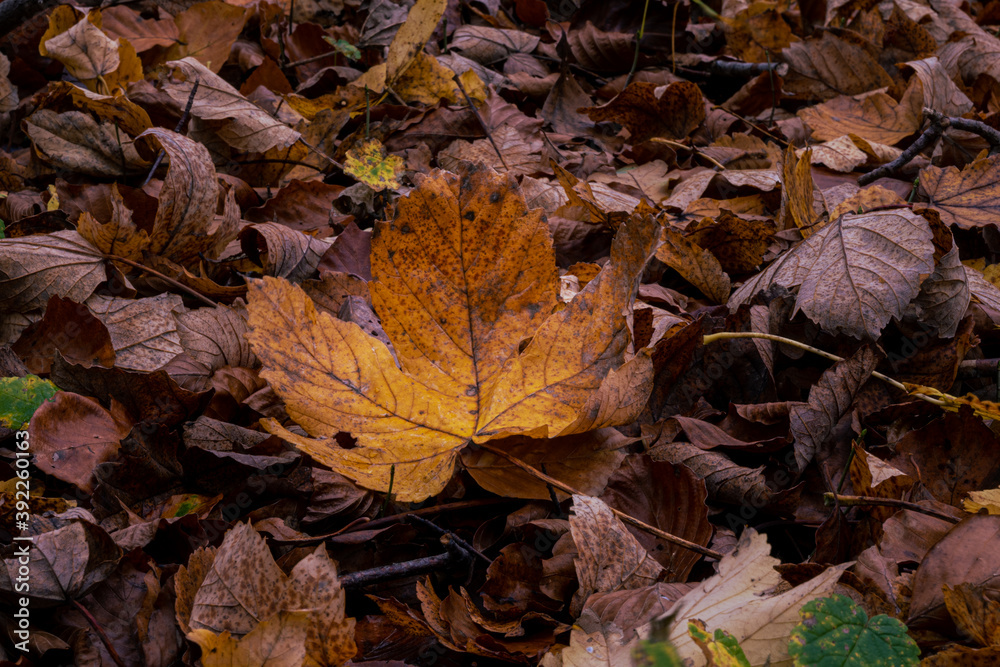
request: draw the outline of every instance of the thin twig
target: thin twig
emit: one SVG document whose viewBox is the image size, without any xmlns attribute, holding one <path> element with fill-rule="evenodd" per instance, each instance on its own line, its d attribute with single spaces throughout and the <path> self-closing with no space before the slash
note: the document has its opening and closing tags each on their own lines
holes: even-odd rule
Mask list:
<svg viewBox="0 0 1000 667">
<path fill-rule="evenodd" d="M 676 545 L 714 559 L 721 560 L 722 554 L 713 550 L 683 539 L 639 520 L 614 508 L 608 508 L 620 519 L 648 533 L 661 538 Z M 505 451 L 487 443 L 481 443 L 477 446 L 504 458 L 519 468 L 536 478 L 553 486 L 570 495 L 586 495 L 572 487 L 539 471 L 530 465 Z"/>
<path fill-rule="evenodd" d="M 201 82 L 196 79 L 193 86 L 186 105 L 181 117 L 175 128 L 175 133 L 180 133 L 188 119 L 189 119 L 195 96 Z M 142 186 L 145 187 L 151 179 L 161 163 L 165 155 L 165 150 L 161 149 L 158 153 L 156 158 Z"/>
<path fill-rule="evenodd" d="M 828 506 L 833 506 L 836 502 L 843 506 L 884 506 L 905 509 L 924 514 L 952 523 L 959 523 L 958 519 L 948 515 L 912 502 L 889 498 L 883 498 L 862 496 L 844 495 L 827 492 L 824 496 L 824 503 Z"/>
<path fill-rule="evenodd" d="M 990 153 L 995 154 L 1000 148 L 1000 132 L 981 121 L 957 117 L 946 117 L 942 114 L 926 107 L 923 113 L 934 121 L 941 123 L 945 127 L 952 127 L 956 129 L 973 133 L 978 135 L 987 141 L 991 148 Z"/>
<path fill-rule="evenodd" d="M 932 117 L 930 124 L 916 140 L 895 159 L 859 177 L 857 182 L 861 186 L 867 185 L 879 179 L 893 174 L 915 158 L 921 152 L 932 145 L 944 133 L 945 125 Z"/>
<path fill-rule="evenodd" d="M 339 54 L 339 51 L 333 50 L 334 51 L 327 52 L 314 56 L 305 58 L 285 65 L 286 68 L 292 68 L 324 59 L 331 56 L 335 56 Z"/>
<path fill-rule="evenodd" d="M 434 530 L 442 537 L 446 535 L 466 551 L 476 556 L 482 560 L 488 565 L 491 565 L 493 561 L 482 553 L 477 549 L 457 535 L 440 527 L 432 521 L 411 513 L 407 515 L 407 519 L 412 519 Z"/>
<path fill-rule="evenodd" d="M 635 51 L 632 65 L 625 82 L 623 88 L 627 88 L 633 77 L 636 71 L 640 52 L 640 45 L 643 38 L 649 3 L 649 0 L 645 0 L 644 8 L 640 25 L 635 37 Z M 674 17 L 676 21 L 676 14 L 677 8 L 675 5 L 674 12 Z M 673 48 L 673 40 L 672 42 L 672 50 Z"/>
<path fill-rule="evenodd" d="M 212 307 L 218 307 L 217 303 L 199 292 L 160 272 L 132 260 L 116 255 L 106 255 L 105 258 L 115 261 L 119 261 L 135 268 L 149 273 L 160 279 L 165 281 L 195 298 Z"/>
<path fill-rule="evenodd" d="M 458 563 L 470 561 L 470 556 L 459 545 L 450 540 L 445 540 L 445 545 L 448 550 L 443 554 L 402 562 L 377 567 L 346 574 L 339 578 L 343 588 L 356 588 L 381 582 L 394 580 L 435 571 L 453 571 Z"/>
<path fill-rule="evenodd" d="M 753 122 L 737 113 L 734 112 L 719 105 L 713 105 L 712 110 L 720 110 L 733 116 L 750 127 L 760 132 L 783 146 L 787 147 L 790 144 L 786 141 L 769 132 Z"/>
<path fill-rule="evenodd" d="M 88 610 L 77 600 L 73 598 L 72 602 L 98 635 L 113 660 L 118 667 L 125 667 L 124 662 L 118 654 L 106 632 Z"/>
<path fill-rule="evenodd" d="M 458 74 L 453 74 L 453 80 L 465 98 L 469 106 L 497 154 L 506 171 L 511 171 L 506 162 L 492 135 L 490 128 L 486 125 L 477 108 L 465 90 L 459 78 Z"/>
</svg>

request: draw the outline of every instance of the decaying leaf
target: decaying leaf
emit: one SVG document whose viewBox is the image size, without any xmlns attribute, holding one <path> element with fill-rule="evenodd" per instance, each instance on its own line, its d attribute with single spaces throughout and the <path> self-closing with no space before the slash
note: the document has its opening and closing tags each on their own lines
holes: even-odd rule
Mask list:
<svg viewBox="0 0 1000 667">
<path fill-rule="evenodd" d="M 399 174 L 403 168 L 403 160 L 397 155 L 386 155 L 385 147 L 376 138 L 367 141 L 359 147 L 349 150 L 345 164 L 345 171 L 376 191 L 399 188 Z"/>
</svg>

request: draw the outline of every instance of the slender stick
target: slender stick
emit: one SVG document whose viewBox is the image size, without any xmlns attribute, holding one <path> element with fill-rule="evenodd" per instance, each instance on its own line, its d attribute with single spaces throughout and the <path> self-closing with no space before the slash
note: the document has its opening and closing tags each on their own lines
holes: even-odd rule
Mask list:
<svg viewBox="0 0 1000 667">
<path fill-rule="evenodd" d="M 636 71 L 640 52 L 640 43 L 643 38 L 645 25 L 649 4 L 649 0 L 645 0 L 645 2 L 640 26 L 635 38 L 635 49 L 633 62 L 625 82 L 623 88 L 627 88 L 633 77 Z M 674 39 L 673 38 L 674 31 L 672 29 L 672 37 L 671 46 L 673 58 Z M 676 20 L 677 5 L 674 6 L 674 19 Z"/>
<path fill-rule="evenodd" d="M 88 610 L 78 601 L 73 598 L 72 602 L 95 631 L 98 635 L 113 660 L 118 667 L 125 667 L 125 664 L 115 649 L 110 639 L 102 627 Z"/>
<path fill-rule="evenodd" d="M 175 133 L 180 133 L 188 119 L 190 115 L 196 93 L 200 85 L 200 81 L 196 79 L 193 86 L 186 105 L 181 117 L 175 128 Z M 151 179 L 161 163 L 166 153 L 162 148 L 158 153 L 156 158 L 142 186 L 145 187 Z"/>
<path fill-rule="evenodd" d="M 845 506 L 884 506 L 905 509 L 924 514 L 952 523 L 959 523 L 958 519 L 948 515 L 912 502 L 896 499 L 861 496 L 845 495 L 827 492 L 824 496 L 824 503 L 830 507 L 836 503 Z"/>
<path fill-rule="evenodd" d="M 769 340 L 793 346 L 833 361 L 843 361 L 844 358 L 789 338 L 769 334 L 754 332 L 722 332 L 703 336 L 703 346 L 719 340 L 745 338 L 757 338 Z M 873 371 L 871 376 L 881 380 L 915 397 L 930 403 L 940 406 L 947 405 L 944 401 L 917 393 L 910 394 L 909 390 L 902 383 L 879 372 Z"/>
<path fill-rule="evenodd" d="M 453 80 L 465 98 L 467 103 L 481 126 L 499 158 L 506 171 L 510 171 L 509 167 L 506 163 L 503 156 L 492 135 L 490 128 L 486 125 L 477 108 L 465 90 L 459 78 L 458 74 L 454 74 Z"/>
<path fill-rule="evenodd" d="M 608 508 L 620 519 L 648 533 L 661 538 L 676 545 L 714 559 L 721 560 L 723 554 L 676 536 L 639 520 L 614 508 Z M 504 458 L 532 476 L 553 486 L 570 495 L 586 495 L 566 484 L 539 471 L 527 463 L 500 449 L 487 443 L 481 443 L 477 446 Z"/>
<path fill-rule="evenodd" d="M 122 262 L 132 267 L 149 273 L 182 290 L 193 297 L 212 307 L 217 307 L 218 304 L 204 295 L 172 278 L 151 268 L 123 257 L 115 255 L 105 255 L 106 259 Z"/>
</svg>

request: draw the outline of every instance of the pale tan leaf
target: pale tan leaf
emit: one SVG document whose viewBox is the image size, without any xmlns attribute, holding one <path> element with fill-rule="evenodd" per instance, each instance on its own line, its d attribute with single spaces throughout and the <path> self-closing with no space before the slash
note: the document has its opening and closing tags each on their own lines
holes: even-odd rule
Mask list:
<svg viewBox="0 0 1000 667">
<path fill-rule="evenodd" d="M 777 595 L 770 591 L 782 580 L 774 567 L 781 562 L 771 556 L 766 537 L 747 527 L 735 550 L 724 556 L 718 567 L 719 573 L 707 579 L 677 602 L 671 609 L 674 618 L 669 637 L 682 657 L 697 666 L 705 665 L 705 657 L 687 632 L 688 620 L 701 619 L 711 633 L 720 628 L 732 634 L 740 644 L 750 664 L 754 667 L 769 664 L 773 667 L 790 667 L 794 663 L 787 653 L 788 637 L 800 620 L 798 611 L 807 601 L 831 594 L 838 579 L 851 563 L 831 567 L 809 581 Z"/>
<path fill-rule="evenodd" d="M 138 299 L 128 299 L 95 295 L 86 300 L 87 307 L 107 326 L 116 354 L 115 367 L 150 372 L 161 368 L 185 349 L 181 345 L 174 313 L 184 312 L 182 298 L 172 294 L 161 294 L 156 296 Z"/>
</svg>

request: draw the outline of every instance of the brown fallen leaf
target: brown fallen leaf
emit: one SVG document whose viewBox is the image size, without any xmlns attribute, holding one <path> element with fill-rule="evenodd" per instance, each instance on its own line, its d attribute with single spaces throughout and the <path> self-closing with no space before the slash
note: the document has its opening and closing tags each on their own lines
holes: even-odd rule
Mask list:
<svg viewBox="0 0 1000 667">
<path fill-rule="evenodd" d="M 932 166 L 920 171 L 920 188 L 928 197 L 929 205 L 939 212 L 943 223 L 968 229 L 997 224 L 997 215 L 1000 210 L 1000 182 L 997 177 L 1000 172 L 1000 156 L 985 156 L 970 162 L 960 171 L 952 166 L 945 168 Z"/>
<path fill-rule="evenodd" d="M 40 109 L 24 120 L 25 133 L 30 137 L 35 150 L 42 159 L 54 166 L 68 171 L 103 177 L 118 178 L 148 169 L 148 165 L 139 155 L 130 136 L 122 136 L 117 127 L 109 122 L 101 122 L 86 114 L 76 111 L 68 111 L 60 114 L 48 109 Z"/>
<path fill-rule="evenodd" d="M 839 362 L 825 372 L 820 379 L 810 390 L 807 402 L 792 405 L 789 410 L 790 432 L 794 441 L 795 459 L 799 473 L 803 471 L 827 438 L 841 417 L 850 409 L 856 395 L 874 370 L 878 360 L 872 349 L 866 346 L 862 348 L 850 358 Z"/>
<path fill-rule="evenodd" d="M 603 106 L 582 108 L 580 113 L 585 113 L 594 121 L 612 121 L 623 125 L 629 130 L 632 143 L 637 144 L 655 137 L 662 137 L 670 139 L 683 139 L 705 119 L 705 101 L 697 85 L 684 81 L 663 86 L 642 82 L 632 83 L 619 95 Z"/>
<path fill-rule="evenodd" d="M 798 115 L 811 127 L 814 138 L 824 141 L 831 140 L 846 134 L 855 134 L 867 140 L 891 146 L 920 130 L 923 120 L 921 90 L 912 85 L 899 102 L 883 92 L 864 97 L 861 101 L 845 96 L 840 96 L 822 104 L 802 109 Z"/>
<path fill-rule="evenodd" d="M 166 60 L 178 60 L 189 57 L 197 60 L 213 72 L 217 72 L 225 65 L 232 47 L 242 30 L 248 14 L 245 8 L 215 0 L 210 0 L 194 4 L 176 15 L 174 19 L 180 37 L 170 44 L 165 53 Z"/>
<path fill-rule="evenodd" d="M 934 270 L 932 233 L 926 219 L 904 210 L 844 216 L 828 224 L 736 290 L 728 302 L 733 310 L 761 290 L 775 284 L 798 289 L 794 311 L 801 311 L 827 331 L 840 332 L 859 338 L 877 339 L 892 317 L 900 317 L 908 305 L 919 293 L 920 286 Z"/>
<path fill-rule="evenodd" d="M 664 569 L 636 539 L 613 513 L 605 502 L 589 496 L 573 495 L 573 512 L 569 519 L 573 539 L 579 551 L 575 564 L 580 587 L 574 596 L 570 609 L 574 617 L 579 615 L 588 597 L 595 593 L 617 590 L 641 588 L 656 583 Z"/>
<path fill-rule="evenodd" d="M 999 584 L 996 565 L 997 541 L 1000 534 L 1000 517 L 991 515 L 974 515 L 966 518 L 956 525 L 927 552 L 916 572 L 913 584 L 913 595 L 907 625 L 912 628 L 930 628 L 943 629 L 952 623 L 945 605 L 945 586 L 953 587 L 959 584 L 970 584 L 986 591 L 995 591 Z"/>
<path fill-rule="evenodd" d="M 67 392 L 58 392 L 51 402 L 44 403 L 33 416 L 29 430 L 35 452 L 35 464 L 39 469 L 76 486 L 86 493 L 92 493 L 94 487 L 93 476 L 94 470 L 99 463 L 113 458 L 117 452 L 120 440 L 127 436 L 133 424 L 119 404 L 112 402 L 112 411 L 106 410 L 94 399 Z"/>
</svg>

